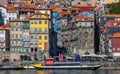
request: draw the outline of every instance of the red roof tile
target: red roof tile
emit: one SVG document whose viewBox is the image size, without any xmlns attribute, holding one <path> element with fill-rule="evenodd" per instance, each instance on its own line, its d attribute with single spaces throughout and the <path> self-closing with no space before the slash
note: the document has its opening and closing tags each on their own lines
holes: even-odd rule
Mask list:
<svg viewBox="0 0 120 74">
<path fill-rule="evenodd" d="M 1 26 L 0 25 L 0 30 L 4 30 L 5 29 Z"/>
<path fill-rule="evenodd" d="M 3 28 L 10 28 L 10 23 L 7 23 L 3 25 Z"/>
<path fill-rule="evenodd" d="M 104 14 L 103 17 L 120 17 L 120 14 Z"/>
<path fill-rule="evenodd" d="M 94 18 L 82 16 L 78 16 L 80 17 L 76 17 L 75 19 L 78 23 L 78 21 L 83 21 L 87 22 L 88 21 L 92 21 L 93 23 L 94 19 Z"/>
</svg>

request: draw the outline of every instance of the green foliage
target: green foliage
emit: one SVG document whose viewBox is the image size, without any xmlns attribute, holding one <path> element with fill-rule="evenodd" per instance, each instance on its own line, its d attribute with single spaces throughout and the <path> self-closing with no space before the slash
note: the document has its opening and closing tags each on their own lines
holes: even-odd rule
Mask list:
<svg viewBox="0 0 120 74">
<path fill-rule="evenodd" d="M 120 2 L 116 3 L 110 4 L 107 4 L 105 7 L 109 8 L 108 9 L 110 14 L 120 14 Z"/>
</svg>

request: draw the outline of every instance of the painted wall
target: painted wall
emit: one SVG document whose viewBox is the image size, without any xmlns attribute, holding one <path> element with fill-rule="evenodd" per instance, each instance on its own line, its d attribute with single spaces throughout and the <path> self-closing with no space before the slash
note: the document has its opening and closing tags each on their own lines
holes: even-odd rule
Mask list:
<svg viewBox="0 0 120 74">
<path fill-rule="evenodd" d="M 30 20 L 30 31 L 32 34 L 36 34 L 37 33 L 38 34 L 36 38 L 35 38 L 33 35 L 34 39 L 38 40 L 34 42 L 37 43 L 37 47 L 38 49 L 42 49 L 42 51 L 45 50 L 46 44 L 48 46 L 49 45 L 48 41 L 49 43 L 49 28 L 48 30 L 49 25 L 49 21 L 48 20 L 44 20 L 40 19 L 42 20 Z M 30 18 L 37 18 L 37 16 L 35 15 Z M 48 18 L 46 16 L 42 15 L 42 18 Z M 47 32 L 45 32 L 45 29 L 47 29 Z M 45 39 L 45 36 L 47 36 L 47 39 Z M 41 23 L 38 22 L 42 21 L 41 22 Z M 37 23 L 32 23 L 35 22 Z M 40 30 L 41 28 L 41 32 Z M 46 22 L 48 23 L 45 23 Z M 36 30 L 38 31 L 35 31 Z M 32 43 L 32 42 L 31 41 L 31 43 Z M 47 48 L 48 48 L 49 47 L 47 47 Z"/>
<path fill-rule="evenodd" d="M 112 38 L 112 45 L 113 53 L 120 53 L 120 38 Z"/>
<path fill-rule="evenodd" d="M 0 30 L 0 52 L 3 51 L 5 51 L 5 41 L 6 41 L 5 38 L 5 30 Z M 1 47 L 4 47 L 4 48 L 1 49 Z"/>
<path fill-rule="evenodd" d="M 17 18 L 17 12 L 13 13 L 8 13 L 6 8 L 4 7 L 0 7 L 1 12 L 3 17 L 4 17 L 4 24 L 5 24 L 11 20 L 15 20 L 13 19 Z"/>
</svg>

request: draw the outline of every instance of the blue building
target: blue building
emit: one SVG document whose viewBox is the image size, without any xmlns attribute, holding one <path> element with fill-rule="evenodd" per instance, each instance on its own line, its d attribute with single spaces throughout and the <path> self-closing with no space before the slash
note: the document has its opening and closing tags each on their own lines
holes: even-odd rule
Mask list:
<svg viewBox="0 0 120 74">
<path fill-rule="evenodd" d="M 4 25 L 4 22 L 1 11 L 0 12 L 0 26 Z"/>
</svg>

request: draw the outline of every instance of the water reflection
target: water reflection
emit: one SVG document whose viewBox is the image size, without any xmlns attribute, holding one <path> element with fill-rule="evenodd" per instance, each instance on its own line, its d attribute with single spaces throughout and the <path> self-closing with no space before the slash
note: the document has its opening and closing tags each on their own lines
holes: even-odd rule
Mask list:
<svg viewBox="0 0 120 74">
<path fill-rule="evenodd" d="M 7 71 L 3 70 L 5 71 L 0 71 L 0 74 L 120 74 L 120 70 L 26 70 L 16 71 L 18 70 L 13 71 L 9 71 L 5 70 Z"/>
</svg>

